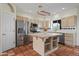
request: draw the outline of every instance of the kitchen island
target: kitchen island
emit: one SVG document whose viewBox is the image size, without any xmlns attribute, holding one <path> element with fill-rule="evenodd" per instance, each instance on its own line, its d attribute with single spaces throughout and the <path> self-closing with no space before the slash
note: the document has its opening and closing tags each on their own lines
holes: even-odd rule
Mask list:
<svg viewBox="0 0 79 59">
<path fill-rule="evenodd" d="M 43 56 L 43 55 L 47 55 L 52 52 L 58 49 L 58 44 L 59 36 L 63 34 L 59 33 L 49 33 L 46 32 L 42 33 L 34 33 L 28 34 L 33 37 L 33 50 L 34 50 L 39 53 L 39 54 Z"/>
</svg>

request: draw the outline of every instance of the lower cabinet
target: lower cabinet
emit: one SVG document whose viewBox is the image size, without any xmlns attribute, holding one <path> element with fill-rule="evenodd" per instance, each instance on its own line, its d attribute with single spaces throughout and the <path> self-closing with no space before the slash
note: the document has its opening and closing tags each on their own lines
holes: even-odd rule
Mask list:
<svg viewBox="0 0 79 59">
<path fill-rule="evenodd" d="M 73 47 L 75 46 L 74 41 L 75 41 L 74 38 L 74 34 L 70 33 L 65 33 L 65 38 L 64 36 L 65 41 L 65 45 L 67 45 Z"/>
<path fill-rule="evenodd" d="M 39 54 L 43 56 L 43 55 L 47 55 L 54 51 L 58 49 L 58 41 L 59 37 L 58 36 L 55 36 L 51 37 L 45 38 L 47 37 L 43 38 L 39 37 L 33 37 L 33 50 L 34 50 L 39 53 Z"/>
<path fill-rule="evenodd" d="M 57 37 L 48 37 L 50 38 L 46 39 L 45 44 L 45 53 L 50 51 L 50 50 L 54 49 L 58 47 L 58 44 Z"/>
<path fill-rule="evenodd" d="M 65 40 L 65 44 L 69 46 L 73 46 L 73 41 L 69 40 Z"/>
<path fill-rule="evenodd" d="M 45 44 L 45 52 L 47 52 L 51 50 L 51 44 L 47 44 L 46 46 Z"/>
</svg>

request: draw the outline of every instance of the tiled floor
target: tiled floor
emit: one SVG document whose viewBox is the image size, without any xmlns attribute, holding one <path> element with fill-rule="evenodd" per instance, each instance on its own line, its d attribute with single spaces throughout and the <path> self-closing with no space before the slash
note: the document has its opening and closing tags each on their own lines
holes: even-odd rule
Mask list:
<svg viewBox="0 0 79 59">
<path fill-rule="evenodd" d="M 1 54 L 4 56 L 40 56 L 40 54 L 39 54 L 35 51 L 32 49 L 32 44 L 28 44 L 30 45 L 26 45 L 18 47 L 15 48 L 10 50 L 3 53 Z M 63 46 L 63 45 L 59 47 L 59 49 L 49 54 L 49 56 L 79 56 L 79 49 L 77 48 L 73 48 L 65 46 Z"/>
</svg>

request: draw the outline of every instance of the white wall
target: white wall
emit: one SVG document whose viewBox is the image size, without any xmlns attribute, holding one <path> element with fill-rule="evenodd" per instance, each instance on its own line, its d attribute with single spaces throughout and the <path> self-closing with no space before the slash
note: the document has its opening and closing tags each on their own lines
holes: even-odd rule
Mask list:
<svg viewBox="0 0 79 59">
<path fill-rule="evenodd" d="M 0 3 L 0 10 L 2 11 L 11 12 L 11 10 L 7 3 L 2 4 L 4 3 Z"/>
<path fill-rule="evenodd" d="M 0 23 L 0 47 L 3 46 L 1 45 L 1 23 Z M 1 16 L 0 16 L 0 22 L 1 22 Z M 0 48 L 0 51 L 1 51 L 1 48 Z M 1 10 L 0 10 L 1 11 Z M 1 14 L 0 15 L 1 15 Z"/>
<path fill-rule="evenodd" d="M 78 10 L 77 21 L 77 40 L 76 41 L 78 47 L 79 45 L 79 8 Z"/>
<path fill-rule="evenodd" d="M 78 47 L 79 45 L 79 16 L 78 14 L 77 21 L 77 41 L 76 42 Z"/>
</svg>

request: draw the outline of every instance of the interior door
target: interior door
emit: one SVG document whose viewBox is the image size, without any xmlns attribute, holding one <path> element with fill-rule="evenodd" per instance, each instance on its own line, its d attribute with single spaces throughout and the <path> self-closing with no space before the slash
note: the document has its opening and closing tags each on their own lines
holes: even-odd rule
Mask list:
<svg viewBox="0 0 79 59">
<path fill-rule="evenodd" d="M 2 51 L 6 51 L 7 50 L 15 47 L 15 23 L 14 16 L 12 14 L 8 13 L 1 13 L 1 19 L 2 17 L 1 21 L 2 19 L 1 24 L 2 28 L 1 26 L 2 31 L 1 29 L 2 33 Z"/>
</svg>

